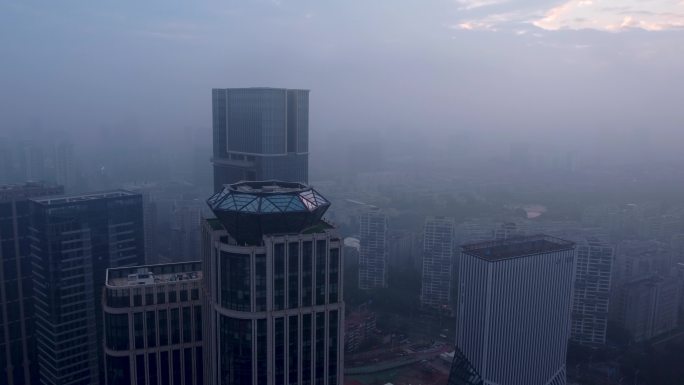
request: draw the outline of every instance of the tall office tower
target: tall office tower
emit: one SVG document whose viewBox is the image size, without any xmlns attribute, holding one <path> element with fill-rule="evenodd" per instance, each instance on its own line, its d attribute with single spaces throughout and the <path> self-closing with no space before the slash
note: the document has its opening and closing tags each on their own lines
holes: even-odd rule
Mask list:
<svg viewBox="0 0 684 385">
<path fill-rule="evenodd" d="M 60 187 L 32 183 L 23 185 L 0 185 L 0 383 L 9 385 L 32 384 L 38 383 L 34 329 L 33 300 L 28 231 L 29 227 L 29 218 L 28 199 L 32 197 L 61 194 L 64 190 Z"/>
<path fill-rule="evenodd" d="M 213 117 L 213 145 L 214 191 L 219 192 L 224 184 L 229 184 L 244 180 L 249 181 L 274 179 L 293 182 L 308 183 L 308 90 L 303 90 L 268 88 L 237 88 L 233 89 L 212 89 Z"/>
<path fill-rule="evenodd" d="M 589 346 L 601 346 L 605 344 L 609 312 L 609 304 L 611 285 L 611 277 L 614 255 L 614 249 L 598 239 L 590 238 L 577 244 L 576 253 L 575 281 L 573 298 L 571 339 L 578 344 Z"/>
<path fill-rule="evenodd" d="M 44 179 L 45 175 L 45 162 L 43 149 L 37 145 L 29 142 L 24 144 L 21 148 L 20 153 L 19 163 L 23 180 L 32 181 L 40 181 Z"/>
<path fill-rule="evenodd" d="M 200 222 L 202 215 L 202 209 L 206 207 L 204 202 L 196 199 L 194 200 L 179 200 L 173 203 L 173 207 L 171 229 L 173 236 L 172 244 L 173 246 L 170 257 L 174 262 L 179 262 L 191 260 L 196 260 L 200 258 Z"/>
<path fill-rule="evenodd" d="M 381 211 L 377 207 L 373 207 L 361 215 L 359 219 L 360 229 L 359 277 L 359 289 L 365 289 L 382 288 L 387 287 L 387 216 Z"/>
<path fill-rule="evenodd" d="M 101 302 L 106 268 L 144 265 L 144 244 L 142 202 L 142 196 L 122 190 L 99 193 L 30 199 L 29 203 L 31 213 L 30 242 L 33 269 L 38 359 L 41 384 L 98 384 L 103 379 L 102 360 L 102 323 Z"/>
<path fill-rule="evenodd" d="M 485 384 L 514 385 L 528 385 L 532 384 L 559 385 L 566 383 L 566 355 L 570 329 L 570 312 L 573 283 L 574 255 L 574 243 L 542 235 L 537 235 L 467 245 L 463 246 L 460 262 L 458 320 L 456 344 L 483 379 Z"/>
<path fill-rule="evenodd" d="M 453 255 L 455 222 L 454 218 L 440 217 L 428 217 L 425 222 L 423 244 L 423 265 L 422 272 L 421 303 L 426 306 L 446 309 L 451 307 L 451 295 L 453 271 Z"/>
<path fill-rule="evenodd" d="M 201 288 L 202 274 L 200 261 L 107 269 L 104 291 L 104 344 L 106 385 L 125 385 L 132 384 L 143 385 L 170 384 L 203 385 L 204 363 L 202 347 L 202 307 Z"/>
<path fill-rule="evenodd" d="M 416 257 L 415 259 L 416 250 L 415 233 L 407 230 L 388 230 L 388 243 L 388 266 L 399 269 L 416 269 Z"/>
<path fill-rule="evenodd" d="M 313 189 L 299 183 L 270 182 L 243 182 L 226 186 L 207 201 L 218 219 L 204 219 L 202 244 L 205 299 L 205 351 L 207 365 L 204 378 L 206 383 L 222 385 L 255 385 L 300 384 L 343 385 L 343 330 L 344 308 L 342 285 L 342 243 L 333 226 L 321 219 L 330 203 Z"/>
</svg>

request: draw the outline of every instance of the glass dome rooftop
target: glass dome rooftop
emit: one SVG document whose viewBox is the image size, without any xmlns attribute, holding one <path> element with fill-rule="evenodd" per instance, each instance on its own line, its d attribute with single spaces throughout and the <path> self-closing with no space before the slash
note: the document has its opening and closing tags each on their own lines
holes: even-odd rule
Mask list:
<svg viewBox="0 0 684 385">
<path fill-rule="evenodd" d="M 223 190 L 215 194 L 207 200 L 208 205 L 230 234 L 239 242 L 251 243 L 260 242 L 263 234 L 274 234 L 299 233 L 309 227 L 316 225 L 330 205 L 330 202 L 309 186 L 299 183 L 275 181 L 260 181 L 258 182 L 241 182 L 224 186 Z"/>
</svg>

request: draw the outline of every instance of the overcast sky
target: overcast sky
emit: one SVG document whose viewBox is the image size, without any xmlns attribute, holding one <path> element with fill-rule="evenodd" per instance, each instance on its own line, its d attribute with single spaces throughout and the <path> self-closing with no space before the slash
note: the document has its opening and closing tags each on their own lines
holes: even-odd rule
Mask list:
<svg viewBox="0 0 684 385">
<path fill-rule="evenodd" d="M 273 86 L 311 89 L 312 136 L 358 130 L 381 133 L 393 130 L 417 134 L 471 130 L 515 138 L 529 136 L 555 138 L 569 136 L 605 140 L 604 134 L 656 132 L 673 134 L 683 129 L 684 0 L 571 0 L 565 1 L 515 0 L 233 1 L 16 1 L 0 0 L 0 128 L 29 129 L 37 125 L 76 132 L 92 131 L 104 125 L 130 124 L 155 135 L 188 127 L 211 127 L 211 87 Z"/>
</svg>

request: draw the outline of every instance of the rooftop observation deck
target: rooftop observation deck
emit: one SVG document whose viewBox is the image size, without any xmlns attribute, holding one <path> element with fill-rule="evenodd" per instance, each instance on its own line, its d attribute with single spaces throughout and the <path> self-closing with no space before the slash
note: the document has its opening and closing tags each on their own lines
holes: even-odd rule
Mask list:
<svg viewBox="0 0 684 385">
<path fill-rule="evenodd" d="M 505 240 L 481 242 L 462 246 L 462 253 L 492 262 L 503 260 L 562 251 L 574 249 L 575 243 L 550 236 L 540 234 L 538 235 L 525 236 L 510 238 Z"/>
<path fill-rule="evenodd" d="M 113 288 L 133 287 L 137 286 L 161 284 L 176 282 L 188 282 L 201 280 L 203 276 L 201 269 L 201 262 L 187 262 L 151 265 L 107 269 L 106 276 L 106 286 Z"/>
</svg>

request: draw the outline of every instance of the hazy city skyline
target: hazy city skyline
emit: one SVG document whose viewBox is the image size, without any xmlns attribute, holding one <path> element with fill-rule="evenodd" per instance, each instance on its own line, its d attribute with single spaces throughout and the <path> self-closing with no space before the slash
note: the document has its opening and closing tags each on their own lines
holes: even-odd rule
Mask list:
<svg viewBox="0 0 684 385">
<path fill-rule="evenodd" d="M 314 157 L 322 157 L 320 148 L 330 145 L 329 135 L 345 136 L 360 132 L 380 138 L 393 135 L 439 139 L 462 132 L 507 146 L 508 141 L 521 140 L 580 148 L 584 151 L 610 151 L 628 155 L 643 143 L 658 147 L 657 156 L 678 156 L 670 138 L 677 134 L 684 112 L 677 107 L 678 92 L 684 85 L 684 79 L 670 75 L 684 64 L 684 53 L 671 49 L 684 43 L 681 31 L 684 7 L 680 1 L 572 1 L 562 2 L 477 0 L 429 2 L 411 1 L 366 4 L 271 1 L 230 4 L 212 2 L 205 4 L 159 3 L 41 5 L 10 1 L 0 4 L 0 43 L 5 53 L 1 100 L 4 130 L 24 132 L 60 130 L 91 138 L 104 128 L 150 141 L 165 133 L 180 133 L 188 127 L 211 130 L 210 88 L 264 86 L 311 89 L 311 137 Z"/>
<path fill-rule="evenodd" d="M 684 0 L 466 0 L 339 2 L 260 0 L 245 2 L 35 2 L 0 0 L 0 384 L 172 384 L 376 385 L 381 384 L 484 385 L 675 385 L 684 379 L 684 154 L 684 109 L 680 106 L 684 80 Z"/>
</svg>

